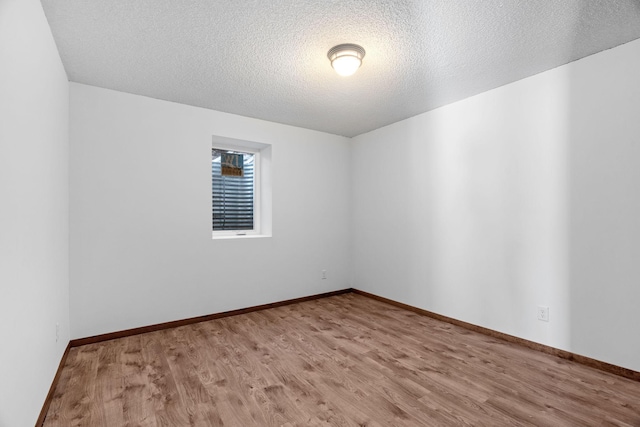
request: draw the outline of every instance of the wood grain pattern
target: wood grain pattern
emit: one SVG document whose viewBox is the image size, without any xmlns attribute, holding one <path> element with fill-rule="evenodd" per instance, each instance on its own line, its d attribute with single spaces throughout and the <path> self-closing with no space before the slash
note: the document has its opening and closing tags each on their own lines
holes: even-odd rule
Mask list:
<svg viewBox="0 0 640 427">
<path fill-rule="evenodd" d="M 640 426 L 640 383 L 441 321 L 354 293 L 299 303 L 72 348 L 52 400 L 44 426 L 472 426 L 518 425 L 523 426 Z"/>
<path fill-rule="evenodd" d="M 339 295 L 352 292 L 352 289 L 349 288 L 340 290 L 287 300 L 223 312 L 183 319 L 113 332 L 84 338 L 76 339 L 70 341 L 70 346 L 75 347 L 141 334 L 188 325 L 201 322 L 263 310 L 327 297 Z"/>
<path fill-rule="evenodd" d="M 636 381 L 640 381 L 640 372 L 577 354 L 538 343 L 518 337 L 469 323 L 425 310 L 389 299 L 363 291 L 351 288 L 351 292 L 384 302 L 404 309 L 458 326 L 496 338 L 521 345 L 534 350 L 539 351 L 572 361 L 597 369 L 625 377 Z"/>
</svg>

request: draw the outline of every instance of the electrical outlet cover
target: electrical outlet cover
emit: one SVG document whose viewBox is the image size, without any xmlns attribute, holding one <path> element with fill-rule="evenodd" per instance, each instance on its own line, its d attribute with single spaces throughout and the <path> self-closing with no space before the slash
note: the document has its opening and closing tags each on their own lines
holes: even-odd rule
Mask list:
<svg viewBox="0 0 640 427">
<path fill-rule="evenodd" d="M 537 318 L 542 321 L 549 322 L 549 307 L 547 306 L 538 306 L 537 313 Z"/>
</svg>

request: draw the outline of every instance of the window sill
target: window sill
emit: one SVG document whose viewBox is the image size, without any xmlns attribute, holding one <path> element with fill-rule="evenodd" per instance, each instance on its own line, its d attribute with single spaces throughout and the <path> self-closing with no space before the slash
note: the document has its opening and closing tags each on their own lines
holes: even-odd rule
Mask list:
<svg viewBox="0 0 640 427">
<path fill-rule="evenodd" d="M 213 240 L 218 240 L 239 239 L 251 239 L 268 238 L 272 238 L 271 234 L 261 234 L 239 235 L 215 235 L 215 234 L 211 236 Z"/>
</svg>

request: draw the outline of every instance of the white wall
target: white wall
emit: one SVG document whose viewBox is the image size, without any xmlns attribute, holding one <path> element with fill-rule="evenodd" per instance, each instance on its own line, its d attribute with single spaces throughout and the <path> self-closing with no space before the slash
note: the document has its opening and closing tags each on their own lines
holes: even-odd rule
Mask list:
<svg viewBox="0 0 640 427">
<path fill-rule="evenodd" d="M 636 309 L 640 296 L 640 114 L 640 40 L 354 138 L 352 147 L 353 171 L 352 189 L 353 279 L 354 287 L 458 319 L 640 371 L 640 310 Z M 550 323 L 536 320 L 537 305 L 550 306 Z"/>
<path fill-rule="evenodd" d="M 68 82 L 40 3 L 36 0 L 0 0 L 0 427 L 33 426 L 41 408 L 69 338 L 68 273 Z M 60 336 L 56 343 L 56 323 L 60 323 Z"/>
<path fill-rule="evenodd" d="M 72 83 L 70 91 L 70 145 L 71 309 L 72 336 L 76 338 L 310 295 L 348 287 L 348 183 L 349 147 L 347 138 L 169 102 Z M 236 240 L 211 240 L 211 195 L 210 154 L 212 134 L 272 144 L 273 237 Z M 321 269 L 327 269 L 328 279 L 321 280 Z"/>
</svg>

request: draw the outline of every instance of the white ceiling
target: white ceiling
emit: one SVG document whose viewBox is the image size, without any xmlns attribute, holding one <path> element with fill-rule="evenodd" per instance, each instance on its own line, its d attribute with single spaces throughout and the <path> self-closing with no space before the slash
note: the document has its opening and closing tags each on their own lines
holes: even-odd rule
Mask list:
<svg viewBox="0 0 640 427">
<path fill-rule="evenodd" d="M 640 37 L 640 0 L 244 0 L 41 0 L 70 81 L 348 136 L 354 136 L 569 62 Z M 342 43 L 359 43 L 367 52 L 360 70 L 352 77 L 339 77 L 332 69 L 326 55 L 331 46 Z"/>
</svg>

